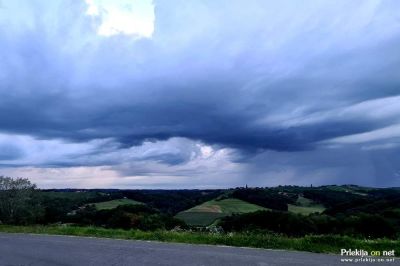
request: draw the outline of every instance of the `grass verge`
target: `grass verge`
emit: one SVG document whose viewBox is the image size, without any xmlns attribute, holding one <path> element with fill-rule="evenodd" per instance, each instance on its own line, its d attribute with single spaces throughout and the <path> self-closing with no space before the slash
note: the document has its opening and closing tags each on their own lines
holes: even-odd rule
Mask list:
<svg viewBox="0 0 400 266">
<path fill-rule="evenodd" d="M 384 239 L 370 240 L 360 239 L 344 236 L 327 235 L 321 236 L 308 236 L 295 238 L 269 234 L 241 233 L 221 234 L 217 234 L 194 232 L 184 232 L 162 231 L 146 232 L 138 230 L 107 229 L 103 228 L 91 227 L 63 226 L 18 226 L 0 225 L 0 232 L 15 233 L 27 233 L 40 234 L 63 235 L 86 236 L 121 239 L 144 240 L 149 240 L 169 242 L 199 244 L 222 245 L 242 247 L 247 247 L 290 250 L 305 251 L 320 253 L 340 253 L 340 249 L 363 249 L 369 252 L 372 250 L 394 250 L 397 257 L 400 253 L 400 240 L 394 240 Z"/>
</svg>

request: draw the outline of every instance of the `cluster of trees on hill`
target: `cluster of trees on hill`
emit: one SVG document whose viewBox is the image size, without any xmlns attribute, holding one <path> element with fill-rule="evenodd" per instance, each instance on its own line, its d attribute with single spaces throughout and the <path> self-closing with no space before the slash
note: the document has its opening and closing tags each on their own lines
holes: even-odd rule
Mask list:
<svg viewBox="0 0 400 266">
<path fill-rule="evenodd" d="M 314 201 L 323 203 L 326 207 L 333 207 L 346 202 L 354 202 L 358 200 L 362 201 L 366 198 L 358 194 L 350 193 L 346 193 L 339 191 L 334 191 L 327 189 L 314 190 L 308 189 L 310 190 L 305 190 L 303 193 L 304 197 L 314 200 Z"/>
<path fill-rule="evenodd" d="M 147 205 L 157 209 L 164 213 L 174 215 L 181 211 L 185 210 L 200 204 L 206 201 L 211 200 L 217 197 L 223 193 L 223 190 L 124 190 L 120 192 L 126 197 L 140 202 L 146 203 Z"/>
<path fill-rule="evenodd" d="M 118 208 L 103 210 L 97 210 L 94 205 L 90 204 L 79 210 L 74 215 L 70 215 L 67 220 L 70 222 L 81 225 L 91 225 L 100 226 L 108 228 L 118 228 L 127 229 L 134 228 L 146 231 L 151 230 L 164 229 L 169 230 L 178 226 L 182 228 L 186 226 L 184 222 L 174 218 L 170 215 L 161 213 L 155 209 L 142 204 L 134 205 L 123 205 L 116 207 Z"/>
<path fill-rule="evenodd" d="M 288 211 L 288 204 L 294 203 L 297 199 L 297 195 L 293 196 L 287 193 L 283 194 L 278 191 L 266 189 L 258 188 L 250 189 L 244 188 L 240 188 L 233 191 L 232 196 L 233 197 L 261 206 L 275 210 Z"/>
<path fill-rule="evenodd" d="M 36 191 L 36 186 L 27 179 L 18 178 L 14 179 L 7 177 L 0 176 L 0 222 L 8 224 L 27 224 L 39 222 L 43 214 L 43 209 L 40 204 Z"/>
<path fill-rule="evenodd" d="M 151 190 L 130 190 L 108 189 L 79 190 L 75 189 L 61 189 L 59 190 L 46 190 L 41 193 L 44 200 L 51 205 L 50 201 L 56 200 L 57 201 L 67 201 L 67 205 L 64 209 L 70 209 L 66 213 L 86 203 L 93 203 L 117 199 L 126 198 L 141 202 L 166 214 L 174 215 L 181 211 L 188 209 L 204 202 L 215 198 L 222 194 L 223 190 Z M 63 195 L 70 195 L 74 193 L 76 197 L 63 197 Z M 58 206 L 55 206 L 54 210 L 58 209 Z"/>
<path fill-rule="evenodd" d="M 67 220 L 68 216 L 67 214 L 73 211 L 78 209 L 86 204 L 91 203 L 106 201 L 118 198 L 121 196 L 112 194 L 92 191 L 81 192 L 73 191 L 75 192 L 37 191 L 37 196 L 39 200 L 40 204 L 43 209 L 43 215 L 41 218 L 40 222 L 44 224 L 50 223 L 63 222 Z"/>
<path fill-rule="evenodd" d="M 184 222 L 173 217 L 178 212 L 190 208 L 219 196 L 222 190 L 110 190 L 78 190 L 74 189 L 54 190 L 39 190 L 27 179 L 15 179 L 0 176 L 0 223 L 21 225 L 32 224 L 71 223 L 82 225 L 93 225 L 114 228 L 135 228 L 143 230 L 170 229 L 176 226 L 185 227 Z M 91 204 L 120 198 L 130 198 L 144 203 L 147 205 L 129 206 L 122 206 L 109 210 L 98 210 Z"/>
<path fill-rule="evenodd" d="M 235 197 L 279 211 L 264 211 L 232 216 L 223 218 L 220 224 L 226 231 L 251 231 L 264 230 L 294 236 L 301 236 L 309 234 L 333 234 L 350 235 L 371 238 L 385 237 L 392 238 L 400 238 L 400 189 L 365 189 L 354 186 L 332 187 L 325 186 L 312 188 L 300 187 L 281 187 L 269 189 L 240 189 L 231 194 Z M 307 216 L 288 212 L 271 198 L 285 204 L 293 204 L 296 200 L 298 194 L 323 205 L 328 208 L 321 214 L 315 214 Z"/>
<path fill-rule="evenodd" d="M 230 216 L 223 218 L 219 224 L 226 231 L 266 231 L 284 234 L 290 236 L 302 236 L 310 234 L 331 234 L 346 235 L 369 238 L 379 238 L 383 237 L 392 238 L 398 238 L 400 230 L 399 226 L 391 222 L 380 215 L 360 213 L 349 216 L 337 215 L 339 216 L 317 215 L 306 216 L 289 212 L 267 211 L 259 211 L 257 212 Z"/>
</svg>

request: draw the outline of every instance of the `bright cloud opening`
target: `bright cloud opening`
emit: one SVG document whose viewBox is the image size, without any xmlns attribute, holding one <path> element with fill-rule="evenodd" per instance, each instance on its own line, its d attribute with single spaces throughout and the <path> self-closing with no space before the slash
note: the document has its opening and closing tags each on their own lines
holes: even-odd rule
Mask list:
<svg viewBox="0 0 400 266">
<path fill-rule="evenodd" d="M 100 20 L 97 32 L 98 34 L 104 36 L 110 36 L 120 34 L 133 35 L 139 37 L 151 38 L 154 30 L 154 20 L 155 22 L 154 5 L 152 0 L 84 0 L 88 6 L 86 14 Z"/>
</svg>

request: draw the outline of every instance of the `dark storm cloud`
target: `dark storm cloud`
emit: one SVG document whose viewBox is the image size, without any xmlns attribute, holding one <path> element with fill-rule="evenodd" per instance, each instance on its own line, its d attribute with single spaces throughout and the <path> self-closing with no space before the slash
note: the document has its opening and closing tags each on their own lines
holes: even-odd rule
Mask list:
<svg viewBox="0 0 400 266">
<path fill-rule="evenodd" d="M 86 15 L 86 3 L 54 1 L 50 6 L 40 1 L 33 1 L 20 8 L 6 1 L 0 15 L 4 17 L 0 22 L 0 127 L 2 133 L 27 135 L 44 140 L 61 139 L 70 143 L 85 143 L 99 139 L 111 139 L 114 145 L 106 152 L 123 152 L 146 141 L 164 141 L 177 136 L 220 147 L 229 147 L 242 152 L 237 161 L 252 161 L 254 154 L 270 150 L 284 152 L 305 152 L 317 150 L 324 141 L 378 130 L 399 123 L 400 108 L 396 107 L 400 90 L 400 17 L 396 11 L 400 6 L 397 1 L 372 1 L 358 2 L 338 1 L 334 3 L 309 1 L 303 3 L 266 1 L 193 1 L 155 2 L 155 31 L 152 38 L 136 39 L 122 34 L 109 37 L 98 36 L 94 29 L 100 22 Z M 171 152 L 150 155 L 144 154 L 135 160 L 154 160 L 173 165 L 185 163 L 197 149 L 193 146 L 182 154 Z M 117 164 L 118 156 L 102 158 L 96 161 L 92 158 L 103 151 L 96 145 L 90 156 L 83 152 L 79 158 L 79 164 Z M 61 166 L 78 164 L 65 156 L 51 163 Z M 9 151 L 6 155 L 17 158 L 18 152 Z"/>
</svg>

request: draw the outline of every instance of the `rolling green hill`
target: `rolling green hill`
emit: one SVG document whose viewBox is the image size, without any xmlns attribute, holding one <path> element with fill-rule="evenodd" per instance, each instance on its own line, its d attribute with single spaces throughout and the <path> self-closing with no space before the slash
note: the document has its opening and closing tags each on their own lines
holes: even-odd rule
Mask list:
<svg viewBox="0 0 400 266">
<path fill-rule="evenodd" d="M 175 217 L 181 219 L 190 225 L 199 226 L 206 226 L 211 224 L 218 219 L 223 217 L 228 216 L 234 213 L 240 213 L 238 214 L 253 212 L 260 210 L 266 210 L 266 208 L 237 199 L 229 198 L 228 199 L 216 200 L 218 199 L 211 200 L 187 210 L 179 213 Z"/>
<path fill-rule="evenodd" d="M 321 213 L 325 210 L 324 206 L 315 202 L 314 201 L 301 196 L 299 196 L 296 202 L 296 204 L 288 204 L 288 211 L 290 212 L 304 214 L 304 215 L 308 215 L 312 213 Z"/>
<path fill-rule="evenodd" d="M 143 203 L 133 200 L 123 198 L 125 199 L 117 199 L 103 202 L 99 202 L 94 204 L 97 210 L 113 209 L 121 205 L 132 205 L 143 204 Z"/>
<path fill-rule="evenodd" d="M 351 185 L 344 185 L 340 186 L 334 185 L 327 185 L 329 186 L 324 186 L 324 188 L 334 191 L 350 193 L 363 196 L 367 196 L 367 193 L 365 193 L 374 189 L 359 186 Z"/>
</svg>

